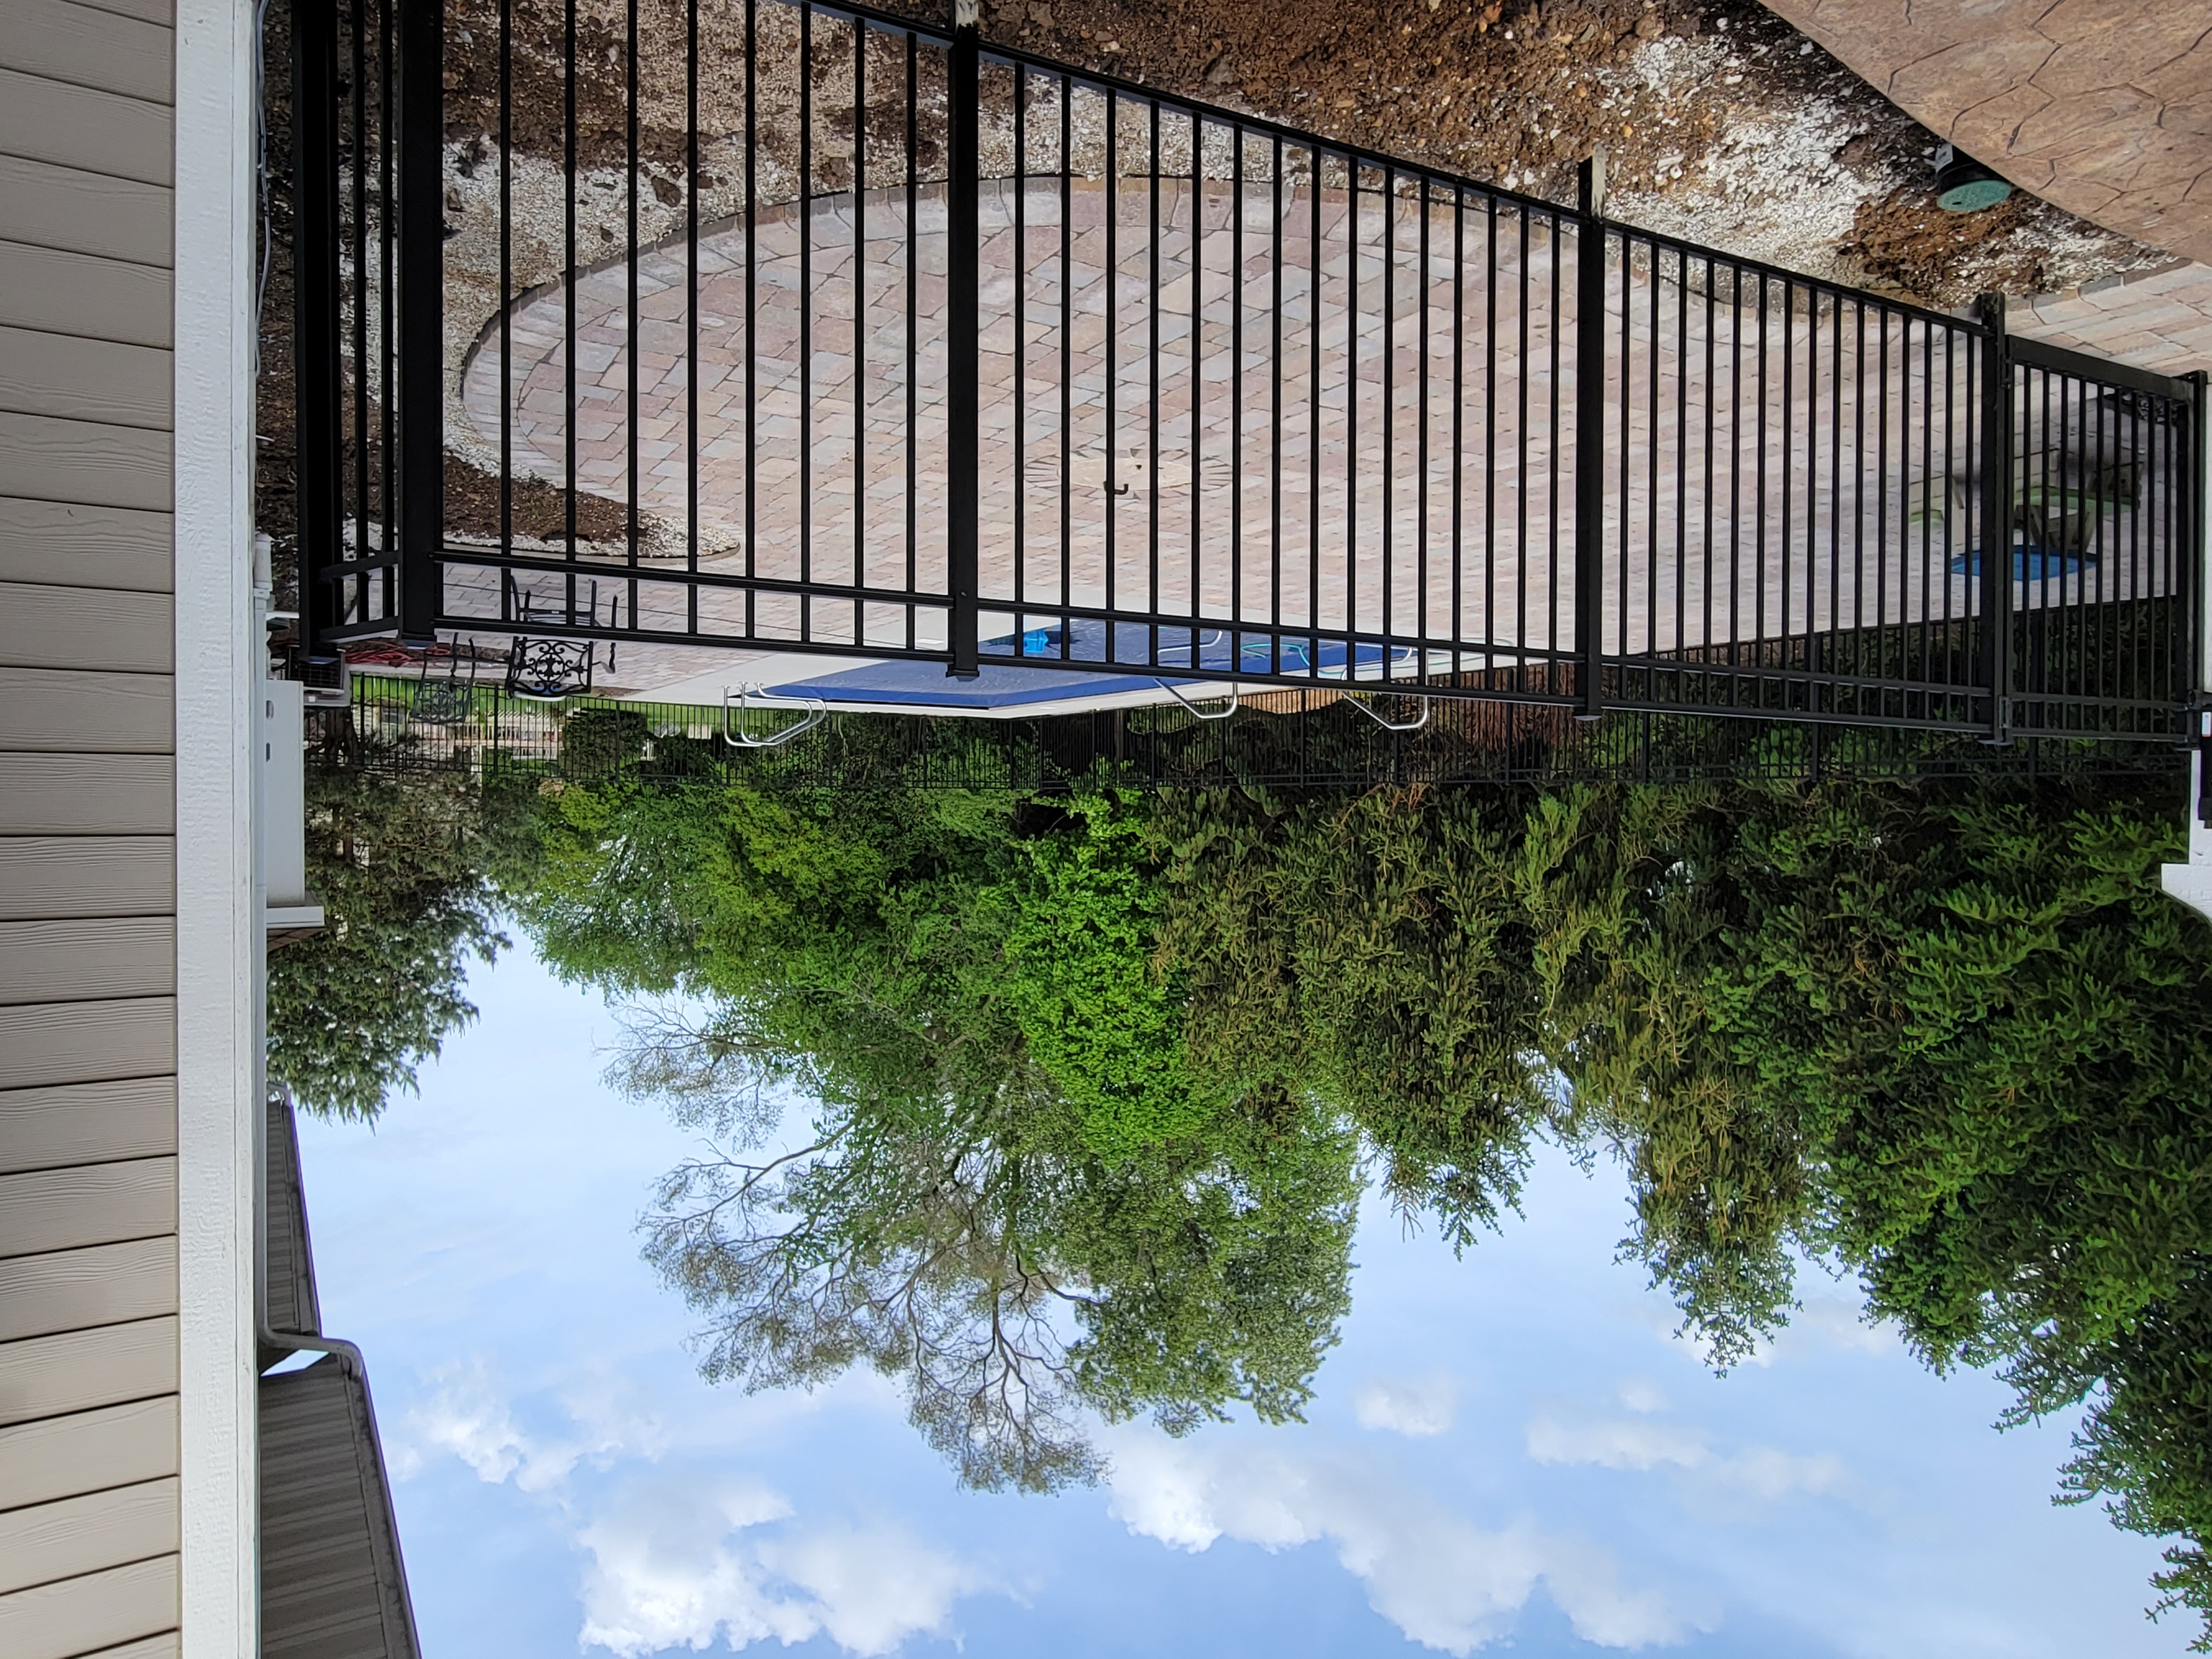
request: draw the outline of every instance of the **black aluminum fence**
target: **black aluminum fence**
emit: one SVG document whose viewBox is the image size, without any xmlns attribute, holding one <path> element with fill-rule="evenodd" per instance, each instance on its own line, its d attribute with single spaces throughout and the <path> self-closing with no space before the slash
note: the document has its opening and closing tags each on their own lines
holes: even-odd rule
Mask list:
<svg viewBox="0 0 2212 1659">
<path fill-rule="evenodd" d="M 2177 740 L 2197 684 L 2203 388 L 2008 337 L 2000 304 L 1960 319 L 1844 289 L 1607 221 L 1594 174 L 1571 210 L 1127 84 L 854 5 L 760 0 L 301 0 L 299 156 L 303 207 L 301 336 L 303 592 L 317 649 L 374 634 L 587 639 L 942 660 L 956 676 L 1006 663 L 1313 688 L 1361 684 L 1577 711 L 1689 712 L 1968 732 Z"/>
<path fill-rule="evenodd" d="M 459 687 L 436 665 L 419 677 L 355 677 L 350 707 L 316 711 L 309 745 L 329 761 L 398 779 L 430 772 L 601 784 L 621 779 L 677 785 L 743 783 L 775 789 L 942 788 L 1062 794 L 1090 781 L 1154 789 L 1232 786 L 1361 791 L 1383 787 L 1695 781 L 1808 782 L 1819 779 L 2031 778 L 2162 772 L 2184 781 L 2187 761 L 2170 745 L 2033 738 L 1998 748 L 1966 735 L 1894 726 L 1862 728 L 1752 717 L 1619 710 L 1591 723 L 1562 708 L 1469 699 L 1438 701 L 1429 720 L 1413 731 L 1388 729 L 1336 691 L 1273 692 L 1237 722 L 1202 720 L 1176 705 L 1010 720 L 950 721 L 918 715 L 837 714 L 771 748 L 747 744 L 799 716 L 590 697 L 555 704 L 511 698 L 489 683 Z M 1413 694 L 1382 693 L 1382 705 L 1417 703 Z"/>
</svg>

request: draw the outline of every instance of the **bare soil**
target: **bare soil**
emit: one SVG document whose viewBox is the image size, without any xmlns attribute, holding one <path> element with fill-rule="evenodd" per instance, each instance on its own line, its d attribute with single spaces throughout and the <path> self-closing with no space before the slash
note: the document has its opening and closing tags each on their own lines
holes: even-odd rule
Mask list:
<svg viewBox="0 0 2212 1659">
<path fill-rule="evenodd" d="M 2038 292 L 2155 262 L 2157 252 L 2024 196 L 1976 216 L 1944 215 L 1932 204 L 1934 137 L 1780 18 L 1745 0 L 985 0 L 982 27 L 990 40 L 1553 200 L 1571 199 L 1578 161 L 1605 144 L 1620 215 L 1741 253 L 1941 305 L 1957 306 L 1985 291 Z M 673 210 L 684 186 L 690 107 L 709 139 L 741 133 L 747 115 L 742 49 L 750 15 L 765 36 L 794 33 L 793 12 L 767 0 L 692 0 L 638 1 L 635 10 L 607 0 L 510 0 L 503 53 L 499 0 L 453 0 L 447 42 L 447 132 L 471 174 L 501 143 L 502 64 L 513 94 L 503 136 L 513 152 L 584 171 L 637 164 L 651 209 Z M 787 167 L 796 161 L 795 87 L 757 85 L 753 115 L 763 155 Z M 817 132 L 816 188 L 838 185 L 836 135 Z M 888 9 L 942 27 L 945 7 L 887 0 Z M 942 143 L 926 112 L 919 146 L 927 172 Z M 821 50 L 817 87 L 849 84 Z M 874 126 L 904 119 L 895 97 L 869 113 Z M 685 80 L 686 46 L 699 46 L 697 86 Z M 726 187 L 708 156 L 702 189 Z M 637 40 L 635 88 L 627 66 L 632 27 Z M 817 49 L 838 31 L 818 22 Z M 617 236 L 603 224 L 586 242 Z"/>
<path fill-rule="evenodd" d="M 1939 208 L 1932 184 L 1903 185 L 1880 198 L 1863 201 L 1856 209 L 1852 234 L 1838 248 L 1863 271 L 1865 286 L 1952 304 L 1968 297 L 1968 290 L 2018 295 L 2042 293 L 2092 278 L 2080 261 L 2055 256 L 2053 230 L 2069 231 L 2082 223 L 2031 196 L 2018 193 L 1996 207 L 1962 216 Z M 2115 246 L 2100 276 L 2153 262 L 2155 251 Z M 2124 240 L 2087 226 L 2090 234 L 2122 245 Z"/>
<path fill-rule="evenodd" d="M 1942 306 L 1962 305 L 1983 291 L 2038 292 L 2156 261 L 2157 252 L 2024 196 L 1978 215 L 1954 216 L 1935 208 L 1931 179 L 1936 137 L 1785 21 L 1756 4 L 1645 0 L 1347 0 L 1325 6 L 1278 0 L 1172 0 L 1162 5 L 1111 0 L 1006 0 L 984 8 L 986 33 L 1040 54 L 1097 68 L 1554 200 L 1571 199 L 1577 162 L 1606 144 L 1620 216 L 1688 233 L 1714 246 Z M 1825 210 L 1825 224 L 1805 222 L 1808 198 Z"/>
</svg>

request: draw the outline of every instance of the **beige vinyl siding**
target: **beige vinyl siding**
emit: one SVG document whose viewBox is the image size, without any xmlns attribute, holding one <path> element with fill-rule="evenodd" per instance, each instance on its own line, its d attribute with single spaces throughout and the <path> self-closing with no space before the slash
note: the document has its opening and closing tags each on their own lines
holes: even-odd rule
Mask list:
<svg viewBox="0 0 2212 1659">
<path fill-rule="evenodd" d="M 173 7 L 170 0 L 78 0 L 88 9 L 110 13 L 167 27 L 173 21 Z"/>
<path fill-rule="evenodd" d="M 0 1426 L 10 1426 L 92 1408 L 175 1394 L 178 1387 L 177 1321 L 173 1316 L 34 1337 L 0 1345 Z"/>
<path fill-rule="evenodd" d="M 95 658 L 112 667 L 167 675 L 173 668 L 173 605 L 167 593 L 100 591 L 55 584 L 10 583 L 8 587 L 9 606 L 0 616 L 0 665 L 63 669 Z"/>
<path fill-rule="evenodd" d="M 173 1156 L 95 1164 L 78 1163 L 0 1176 L 0 1257 L 26 1258 L 90 1246 L 113 1240 L 173 1239 L 177 1227 L 176 1161 Z"/>
<path fill-rule="evenodd" d="M 173 36 L 165 0 L 0 0 L 0 1652 L 13 1659 L 172 1659 L 177 1652 L 179 1541 L 173 568 Z"/>
<path fill-rule="evenodd" d="M 164 269 L 0 240 L 0 325 L 167 349 L 173 341 L 173 322 L 168 274 Z"/>
<path fill-rule="evenodd" d="M 173 720 L 173 677 L 82 670 L 0 668 L 0 749 L 88 754 L 161 753 L 170 750 Z M 0 605 L 9 601 L 9 585 L 0 581 Z"/>
<path fill-rule="evenodd" d="M 9 240 L 167 269 L 172 263 L 173 221 L 170 189 L 39 161 L 0 155 L 0 223 Z"/>
<path fill-rule="evenodd" d="M 174 769 L 171 757 L 0 752 L 0 836 L 17 835 L 53 836 L 128 833 L 169 836 L 174 825 Z"/>
<path fill-rule="evenodd" d="M 22 159 L 41 161 L 162 186 L 172 183 L 172 170 L 167 125 L 162 107 L 137 100 L 63 84 L 0 66 L 0 143 Z"/>
<path fill-rule="evenodd" d="M 180 1638 L 179 1632 L 171 1632 L 99 1650 L 94 1655 L 82 1656 L 82 1659 L 180 1659 Z"/>
<path fill-rule="evenodd" d="M 0 1004 L 14 1005 L 167 994 L 175 985 L 174 927 L 171 918 L 161 916 L 123 916 L 58 921 L 0 922 Z"/>
<path fill-rule="evenodd" d="M 76 1659 L 116 1647 L 166 1620 L 173 1629 L 179 1594 L 178 1555 L 171 1553 L 146 1560 L 73 1577 L 0 1596 L 0 1650 L 13 1659 Z M 91 1649 L 78 1644 L 88 1638 L 100 1644 Z"/>
<path fill-rule="evenodd" d="M 171 1236 L 0 1261 L 0 1341 L 50 1334 L 84 1327 L 89 1321 L 106 1324 L 173 1315 L 178 1311 L 177 1239 Z"/>
<path fill-rule="evenodd" d="M 0 64 L 52 82 L 127 96 L 163 109 L 172 103 L 173 46 L 167 18 L 149 21 L 67 0 L 8 0 L 9 29 L 0 38 Z"/>
<path fill-rule="evenodd" d="M 27 498 L 0 496 L 0 569 L 10 581 L 167 595 L 172 590 L 173 525 L 167 513 L 134 511 Z M 167 304 L 167 274 L 126 266 L 143 276 L 159 278 Z M 0 306 L 20 296 L 0 285 Z M 60 270 L 52 277 L 58 284 L 70 279 L 76 273 Z"/>
<path fill-rule="evenodd" d="M 48 1504 L 76 1495 L 143 1483 L 177 1473 L 179 1407 L 171 1397 L 97 1409 L 0 1431 L 0 1513 Z"/>
<path fill-rule="evenodd" d="M 153 1075 L 174 1076 L 176 1042 L 174 998 L 167 997 L 0 1006 L 0 1091 L 38 1088 L 64 1082 L 133 1079 Z"/>
<path fill-rule="evenodd" d="M 133 917 L 163 915 L 174 905 L 174 848 L 172 837 L 139 836 L 105 837 L 24 836 L 0 838 L 0 921 L 111 915 Z"/>
<path fill-rule="evenodd" d="M 172 428 L 172 356 L 167 349 L 14 328 L 0 328 L 0 410 L 167 431 Z"/>
<path fill-rule="evenodd" d="M 20 1088 L 0 1094 L 0 1176 L 29 1176 L 56 1206 L 99 1202 L 90 1195 L 95 1187 L 159 1180 L 168 1192 L 167 1219 L 155 1231 L 174 1231 L 174 1158 L 177 1149 L 177 1103 L 173 1077 L 149 1077 L 52 1088 Z M 27 1188 L 16 1191 L 9 1211 L 24 1218 L 16 1226 L 30 1229 L 40 1202 Z M 46 1246 L 33 1243 L 21 1247 L 24 1254 Z M 33 1236 L 19 1231 L 11 1238 Z M 16 1253 L 9 1245 L 0 1254 Z"/>
<path fill-rule="evenodd" d="M 178 1547 L 178 1482 L 173 1476 L 0 1513 L 0 1594 L 174 1553 Z"/>
<path fill-rule="evenodd" d="M 167 431 L 0 410 L 0 494 L 27 499 L 168 513 L 172 507 L 171 438 Z"/>
</svg>

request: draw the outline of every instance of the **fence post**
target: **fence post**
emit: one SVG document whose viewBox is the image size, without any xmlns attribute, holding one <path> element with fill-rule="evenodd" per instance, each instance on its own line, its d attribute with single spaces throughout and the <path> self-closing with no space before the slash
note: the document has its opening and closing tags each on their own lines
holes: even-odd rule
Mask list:
<svg viewBox="0 0 2212 1659">
<path fill-rule="evenodd" d="M 1580 166 L 1577 216 L 1577 328 L 1575 354 L 1576 446 L 1575 507 L 1576 632 L 1583 702 L 1576 717 L 1585 721 L 1601 719 L 1606 711 L 1601 684 L 1603 605 L 1603 476 L 1605 428 L 1605 206 L 1607 152 L 1602 145 Z"/>
<path fill-rule="evenodd" d="M 2206 429 L 2209 398 L 2206 377 L 2202 371 L 2192 376 L 2191 474 L 2194 508 L 2188 550 L 2193 565 L 2183 586 L 2191 614 L 2185 615 L 2181 625 L 2195 633 L 2191 681 L 2187 702 L 2189 745 L 2194 748 L 2185 815 L 2188 839 L 2185 861 L 2161 866 L 2162 889 L 2208 918 L 2212 918 L 2212 433 Z"/>
<path fill-rule="evenodd" d="M 386 459 L 397 499 L 396 521 L 400 555 L 400 639 L 416 647 L 431 644 L 442 604 L 444 406 L 442 284 L 444 224 L 442 55 L 444 0 L 397 0 L 398 88 L 397 119 L 397 274 L 396 364 L 397 455 Z"/>
<path fill-rule="evenodd" d="M 334 0 L 299 0 L 292 14 L 293 232 L 296 574 L 300 640 L 308 660 L 335 661 L 340 652 L 327 638 L 340 621 L 339 592 L 328 569 L 342 560 L 342 448 L 339 348 L 337 32 Z"/>
<path fill-rule="evenodd" d="M 2013 429 L 2012 368 L 2006 333 L 2005 301 L 2002 295 L 1984 295 L 1976 305 L 1986 331 L 1982 366 L 1982 453 L 1979 547 L 1984 670 L 1991 700 L 1990 735 L 1983 741 L 1994 745 L 2009 744 L 2012 701 Z"/>
<path fill-rule="evenodd" d="M 979 0 L 954 0 L 952 41 L 949 61 L 948 297 L 948 578 L 951 599 L 949 676 L 966 679 L 979 676 L 979 404 L 980 399 Z"/>
<path fill-rule="evenodd" d="M 2212 430 L 2207 430 L 2208 417 L 2212 416 L 2212 377 L 2201 368 L 2186 378 L 2192 383 L 2190 464 L 2191 534 L 2188 538 L 2181 625 L 2189 634 L 2186 730 L 2196 754 L 2193 837 L 2201 830 L 2212 830 Z"/>
<path fill-rule="evenodd" d="M 2190 471 L 2191 509 L 2187 563 L 2185 568 L 2183 626 L 2190 636 L 2188 692 L 2192 710 L 2212 705 L 2212 432 L 2207 429 L 2208 417 L 2212 417 L 2212 377 L 2201 368 L 2186 377 L 2192 385 Z M 2201 739 L 2203 721 L 2195 722 Z"/>
</svg>

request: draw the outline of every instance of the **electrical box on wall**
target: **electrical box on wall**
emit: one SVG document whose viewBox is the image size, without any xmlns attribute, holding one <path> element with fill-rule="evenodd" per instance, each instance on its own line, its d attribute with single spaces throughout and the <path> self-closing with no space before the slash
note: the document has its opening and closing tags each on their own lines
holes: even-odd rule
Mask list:
<svg viewBox="0 0 2212 1659">
<path fill-rule="evenodd" d="M 323 927 L 325 915 L 307 888 L 304 840 L 304 688 L 297 682 L 270 679 L 260 683 L 260 817 L 267 929 L 272 933 L 311 930 Z"/>
</svg>

